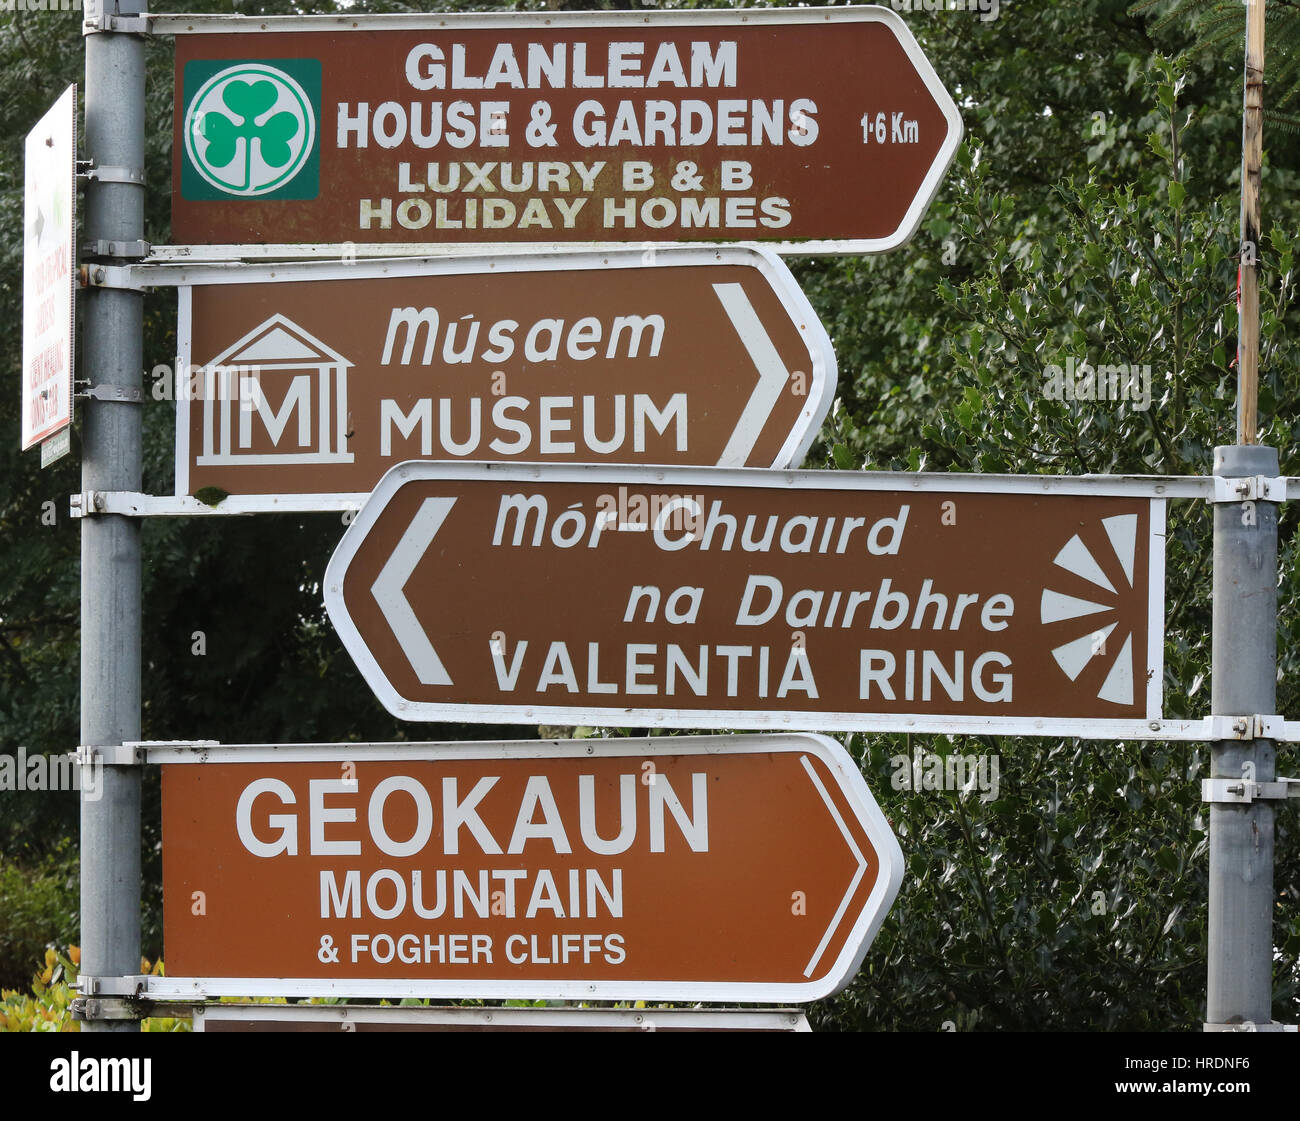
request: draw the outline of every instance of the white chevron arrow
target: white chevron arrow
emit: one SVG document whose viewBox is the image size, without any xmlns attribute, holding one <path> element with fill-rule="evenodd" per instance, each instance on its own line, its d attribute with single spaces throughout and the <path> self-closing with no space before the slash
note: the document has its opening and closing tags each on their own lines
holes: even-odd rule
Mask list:
<svg viewBox="0 0 1300 1121">
<path fill-rule="evenodd" d="M 403 590 L 414 570 L 425 554 L 456 500 L 452 497 L 433 497 L 425 499 L 371 587 L 372 594 L 421 683 L 427 685 L 451 685 L 452 681 L 415 614 Z"/>
<path fill-rule="evenodd" d="M 713 284 L 716 294 L 759 374 L 759 379 L 717 464 L 721 467 L 744 466 L 789 377 L 789 373 L 740 283 Z"/>
</svg>

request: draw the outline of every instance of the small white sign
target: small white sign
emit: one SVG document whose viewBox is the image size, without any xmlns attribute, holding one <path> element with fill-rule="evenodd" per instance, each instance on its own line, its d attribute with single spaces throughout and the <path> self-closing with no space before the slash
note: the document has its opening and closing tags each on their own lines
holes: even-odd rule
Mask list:
<svg viewBox="0 0 1300 1121">
<path fill-rule="evenodd" d="M 22 382 L 22 449 L 30 448 L 71 425 L 74 358 L 75 214 L 76 85 L 70 86 L 26 138 L 25 161 L 23 355 Z"/>
</svg>

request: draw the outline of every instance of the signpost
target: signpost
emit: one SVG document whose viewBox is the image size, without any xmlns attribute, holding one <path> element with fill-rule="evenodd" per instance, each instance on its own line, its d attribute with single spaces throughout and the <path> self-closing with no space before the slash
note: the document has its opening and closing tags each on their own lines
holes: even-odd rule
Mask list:
<svg viewBox="0 0 1300 1121">
<path fill-rule="evenodd" d="M 331 619 L 369 684 L 390 711 L 406 719 L 637 726 L 831 729 L 1149 737 L 1159 725 L 1162 666 L 1164 504 L 1139 483 L 1007 477 L 409 463 L 389 472 L 345 535 L 326 572 L 325 601 Z"/>
<path fill-rule="evenodd" d="M 251 243 L 462 244 L 763 240 L 790 252 L 861 253 L 893 249 L 911 238 L 962 138 L 958 112 L 903 20 L 884 6 L 851 8 L 646 12 L 340 16 L 239 18 L 151 16 L 152 30 L 177 36 L 172 231 L 180 242 L 223 244 L 236 257 Z"/>
<path fill-rule="evenodd" d="M 178 999 L 238 995 L 806 1001 L 832 994 L 851 980 L 901 884 L 902 853 L 851 757 L 826 737 L 790 734 L 546 742 L 149 748 L 150 761 L 163 762 L 164 914 L 168 977 L 148 977 L 148 996 Z"/>
<path fill-rule="evenodd" d="M 800 464 L 835 395 L 835 359 L 828 337 L 783 262 L 765 249 L 730 247 L 507 256 L 345 264 L 189 269 L 171 274 L 180 289 L 176 479 L 179 496 L 215 486 L 231 495 L 367 495 L 388 468 L 412 458 L 563 462 L 596 461 L 778 467 Z"/>
<path fill-rule="evenodd" d="M 26 138 L 23 279 L 23 348 L 21 434 L 23 450 L 42 443 L 42 466 L 68 450 L 66 429 L 72 424 L 74 289 L 76 281 L 75 230 L 76 85 L 69 87 Z"/>
</svg>

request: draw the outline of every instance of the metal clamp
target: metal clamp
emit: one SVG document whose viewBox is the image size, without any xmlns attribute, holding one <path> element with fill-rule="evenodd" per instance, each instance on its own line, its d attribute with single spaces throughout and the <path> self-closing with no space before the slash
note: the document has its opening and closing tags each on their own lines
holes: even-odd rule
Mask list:
<svg viewBox="0 0 1300 1121">
<path fill-rule="evenodd" d="M 131 403 L 138 404 L 144 402 L 144 393 L 141 387 L 133 387 L 108 384 L 101 384 L 80 389 L 74 393 L 74 397 L 113 403 Z"/>
<path fill-rule="evenodd" d="M 91 491 L 70 495 L 70 517 L 74 519 L 91 516 L 95 514 L 105 512 L 105 505 L 103 501 L 103 492 Z"/>
<path fill-rule="evenodd" d="M 1256 715 L 1247 716 L 1209 716 L 1209 741 L 1249 741 L 1257 738 L 1283 741 L 1287 739 L 1286 721 L 1281 715 Z"/>
<path fill-rule="evenodd" d="M 104 240 L 89 240 L 82 244 L 82 258 L 99 258 L 142 259 L 148 257 L 152 250 L 152 244 L 144 240 L 120 241 Z"/>
<path fill-rule="evenodd" d="M 1284 778 L 1266 782 L 1251 781 L 1233 778 L 1208 778 L 1202 780 L 1202 802 L 1223 804 L 1248 804 L 1258 801 L 1285 801 L 1290 798 L 1300 798 L 1300 779 Z"/>
<path fill-rule="evenodd" d="M 1213 486 L 1213 495 L 1206 500 L 1211 504 L 1235 504 L 1247 501 L 1265 501 L 1277 503 L 1285 501 L 1287 497 L 1287 477 L 1271 478 L 1267 476 L 1237 477 L 1212 476 Z"/>
<path fill-rule="evenodd" d="M 78 171 L 78 176 L 86 180 L 107 183 L 125 184 L 145 186 L 145 175 L 143 169 L 114 165 L 96 166 L 93 161 L 87 161 L 83 169 Z"/>
<path fill-rule="evenodd" d="M 126 998 L 80 997 L 71 1001 L 71 1009 L 74 1020 L 83 1022 L 88 1021 L 115 1020 L 137 1020 L 143 1018 L 147 1013 L 141 1001 Z"/>
<path fill-rule="evenodd" d="M 116 514 L 132 517 L 143 516 L 143 508 L 153 501 L 153 497 L 136 492 L 126 491 L 109 491 L 93 490 L 70 495 L 70 516 L 75 519 L 103 514 Z"/>
<path fill-rule="evenodd" d="M 137 271 L 130 266 L 122 266 L 102 264 L 79 265 L 78 279 L 81 286 L 107 288 L 138 291 L 144 291 L 147 286 Z"/>
<path fill-rule="evenodd" d="M 94 746 L 82 745 L 69 753 L 74 763 L 81 765 L 129 766 L 142 764 L 147 760 L 144 748 L 136 744 Z"/>
<path fill-rule="evenodd" d="M 82 30 L 83 36 L 98 33 L 149 34 L 152 17 L 150 13 L 123 15 L 105 11 L 105 0 L 86 0 L 84 12 Z"/>
<path fill-rule="evenodd" d="M 138 997 L 146 992 L 149 978 L 144 974 L 103 977 L 79 975 L 73 985 L 84 997 L 110 997 L 133 998 Z"/>
</svg>

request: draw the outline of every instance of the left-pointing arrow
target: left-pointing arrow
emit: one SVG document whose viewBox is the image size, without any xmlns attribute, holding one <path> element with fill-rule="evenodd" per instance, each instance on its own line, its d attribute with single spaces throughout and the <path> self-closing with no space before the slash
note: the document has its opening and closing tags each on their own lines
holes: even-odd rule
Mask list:
<svg viewBox="0 0 1300 1121">
<path fill-rule="evenodd" d="M 421 683 L 427 685 L 451 685 L 452 681 L 410 605 L 404 590 L 416 567 L 430 546 L 456 499 L 447 497 L 431 497 L 425 499 L 371 587 L 372 594 Z"/>
</svg>

